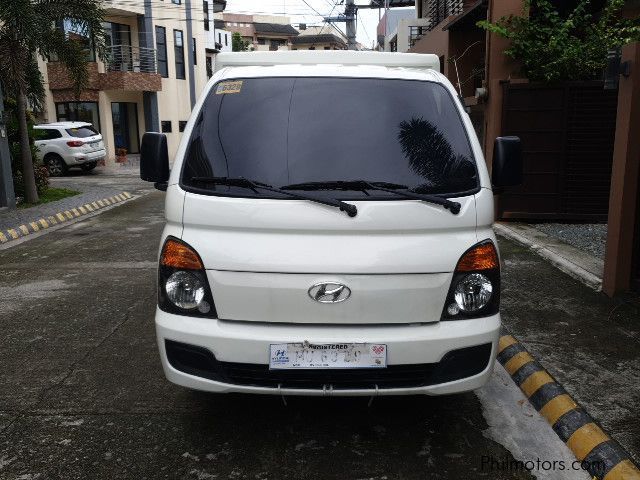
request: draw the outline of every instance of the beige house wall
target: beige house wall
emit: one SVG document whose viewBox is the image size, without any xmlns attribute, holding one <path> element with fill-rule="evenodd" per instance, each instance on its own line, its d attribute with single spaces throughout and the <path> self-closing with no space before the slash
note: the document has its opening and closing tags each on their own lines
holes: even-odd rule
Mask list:
<svg viewBox="0 0 640 480">
<path fill-rule="evenodd" d="M 156 45 L 155 26 L 160 26 L 166 28 L 168 78 L 161 78 L 162 89 L 157 94 L 159 121 L 171 121 L 172 130 L 167 136 L 171 162 L 176 153 L 182 134 L 179 130 L 179 122 L 188 120 L 191 112 L 189 54 L 192 47 L 192 39 L 187 37 L 187 17 L 184 1 L 180 6 L 165 0 L 165 2 L 153 2 L 153 49 Z M 100 126 L 107 152 L 107 164 L 115 164 L 115 154 L 114 133 L 111 109 L 111 102 L 128 102 L 137 104 L 138 128 L 138 135 L 140 139 L 146 130 L 144 115 L 143 92 L 126 90 L 107 90 L 98 92 L 98 103 Z M 208 36 L 214 28 L 213 16 L 210 20 L 210 32 L 204 30 L 204 14 L 201 1 L 192 0 L 192 36 L 196 41 L 196 59 L 197 63 L 194 67 L 194 77 L 196 100 L 207 84 L 206 65 L 206 48 Z M 138 15 L 144 15 L 144 5 L 141 1 L 139 6 L 130 0 L 106 0 L 104 6 L 107 12 L 105 21 L 129 25 L 131 32 L 131 44 L 135 47 L 139 46 Z M 45 109 L 37 119 L 43 123 L 55 122 L 57 118 L 55 102 L 50 88 L 46 61 L 39 59 L 39 67 L 44 78 L 45 92 Z M 174 29 L 183 31 L 184 46 L 185 79 L 176 79 L 174 39 Z M 104 62 L 97 61 L 98 73 L 105 73 Z"/>
</svg>

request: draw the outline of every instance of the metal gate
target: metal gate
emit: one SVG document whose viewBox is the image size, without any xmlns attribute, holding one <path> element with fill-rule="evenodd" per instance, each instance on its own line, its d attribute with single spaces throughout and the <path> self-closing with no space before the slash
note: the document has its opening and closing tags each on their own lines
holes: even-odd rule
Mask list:
<svg viewBox="0 0 640 480">
<path fill-rule="evenodd" d="M 638 182 L 637 201 L 636 209 L 635 230 L 633 248 L 631 289 L 637 292 L 640 292 L 640 172 L 639 174 Z"/>
<path fill-rule="evenodd" d="M 604 90 L 602 82 L 574 82 L 556 85 L 504 83 L 503 123 L 502 127 L 503 135 L 516 135 L 522 139 L 524 159 L 524 182 L 522 186 L 507 191 L 501 196 L 499 205 L 502 218 L 545 219 L 607 221 L 610 181 L 615 132 L 617 101 L 617 90 Z"/>
</svg>

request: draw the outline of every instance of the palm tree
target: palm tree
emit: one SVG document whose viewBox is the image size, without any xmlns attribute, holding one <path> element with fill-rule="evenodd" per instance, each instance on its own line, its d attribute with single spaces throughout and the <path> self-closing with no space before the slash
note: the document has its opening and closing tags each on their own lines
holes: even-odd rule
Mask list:
<svg viewBox="0 0 640 480">
<path fill-rule="evenodd" d="M 87 47 L 94 48 L 100 57 L 104 58 L 104 34 L 102 25 L 103 13 L 100 0 L 0 0 L 0 79 L 3 83 L 6 93 L 16 98 L 22 163 L 22 171 L 25 184 L 25 195 L 27 203 L 36 203 L 38 199 L 34 175 L 33 160 L 30 147 L 26 113 L 28 101 L 36 105 L 42 102 L 44 94 L 41 75 L 37 66 L 37 55 L 47 60 L 56 59 L 66 66 L 70 77 L 74 84 L 77 97 L 88 81 L 87 62 Z M 78 40 L 79 37 L 89 39 L 89 45 Z M 65 31 L 75 33 L 68 36 Z"/>
</svg>

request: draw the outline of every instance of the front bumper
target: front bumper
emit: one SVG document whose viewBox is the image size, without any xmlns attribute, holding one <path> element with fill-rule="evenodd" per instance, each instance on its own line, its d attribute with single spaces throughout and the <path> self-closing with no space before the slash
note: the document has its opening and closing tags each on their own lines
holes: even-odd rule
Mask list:
<svg viewBox="0 0 640 480">
<path fill-rule="evenodd" d="M 156 310 L 156 331 L 161 360 L 167 379 L 175 384 L 194 389 L 220 393 L 233 392 L 292 395 L 331 395 L 336 396 L 421 394 L 436 395 L 456 393 L 479 388 L 487 382 L 493 369 L 500 326 L 500 316 L 417 325 L 331 325 L 275 324 L 229 321 L 181 316 Z M 235 384 L 191 374 L 176 369 L 167 358 L 166 340 L 201 348 L 211 353 L 216 361 L 228 364 L 247 364 L 252 367 L 262 367 L 263 372 L 268 370 L 270 344 L 308 341 L 312 343 L 386 343 L 388 352 L 387 362 L 389 367 L 401 369 L 402 365 L 411 368 L 436 364 L 452 356 L 447 354 L 467 348 L 490 344 L 490 353 L 483 370 L 467 377 L 443 383 L 395 388 L 381 388 L 373 385 L 361 388 L 334 388 L 330 383 L 316 388 L 292 388 L 285 383 L 276 387 L 267 387 L 254 384 Z"/>
</svg>

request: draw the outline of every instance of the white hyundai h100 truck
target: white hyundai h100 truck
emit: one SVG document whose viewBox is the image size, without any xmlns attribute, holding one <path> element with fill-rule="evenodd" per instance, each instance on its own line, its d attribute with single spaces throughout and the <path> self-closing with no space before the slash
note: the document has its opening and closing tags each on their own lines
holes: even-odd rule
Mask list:
<svg viewBox="0 0 640 480">
<path fill-rule="evenodd" d="M 453 86 L 440 72 L 436 55 L 339 51 L 219 53 L 215 71 L 194 109 L 170 170 L 166 137 L 158 133 L 145 133 L 141 150 L 141 177 L 166 191 L 166 225 L 160 242 L 156 330 L 164 372 L 171 382 L 197 390 L 290 395 L 350 395 L 451 394 L 481 387 L 491 376 L 500 328 L 500 262 L 492 226 L 494 215 L 492 184 L 474 128 Z M 515 137 L 496 138 L 493 162 L 493 187 L 519 184 L 522 173 L 520 141 Z"/>
</svg>

